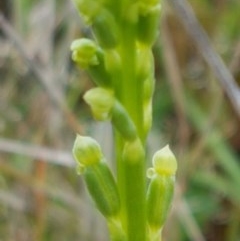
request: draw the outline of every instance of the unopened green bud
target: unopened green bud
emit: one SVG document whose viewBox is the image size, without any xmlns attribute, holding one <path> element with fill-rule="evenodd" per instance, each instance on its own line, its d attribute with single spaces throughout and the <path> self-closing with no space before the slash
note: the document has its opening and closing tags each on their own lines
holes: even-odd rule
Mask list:
<svg viewBox="0 0 240 241">
<path fill-rule="evenodd" d="M 83 98 L 90 107 L 92 111 L 93 115 L 96 120 L 106 120 L 110 118 L 112 109 L 113 107 L 115 102 L 115 98 L 113 92 L 111 90 L 99 87 L 96 87 L 86 92 Z"/>
<path fill-rule="evenodd" d="M 109 74 L 106 70 L 105 65 L 104 54 L 101 48 L 97 46 L 95 42 L 91 40 L 84 38 L 83 39 L 79 39 L 74 41 L 71 46 L 72 54 L 72 59 L 82 68 L 86 68 L 93 80 L 97 85 L 104 87 L 110 87 L 111 85 L 111 78 Z"/>
<path fill-rule="evenodd" d="M 141 10 L 138 21 L 138 27 L 137 32 L 138 36 L 138 40 L 142 43 L 148 46 L 152 46 L 157 37 L 158 31 L 159 20 L 160 12 L 160 8 L 161 10 L 160 4 L 158 4 L 152 7 L 147 6 Z"/>
<path fill-rule="evenodd" d="M 151 179 L 148 189 L 147 194 L 147 208 L 148 222 L 153 235 L 156 235 L 163 225 L 166 220 L 168 214 L 170 209 L 173 196 L 174 192 L 175 174 L 177 169 L 177 162 L 175 157 L 168 145 L 159 151 L 154 154 L 153 159 L 153 168 L 149 168 L 147 172 L 147 176 Z"/>
<path fill-rule="evenodd" d="M 96 164 L 97 163 L 102 159 L 102 152 L 100 147 L 98 143 L 94 139 L 90 137 L 77 135 L 77 136 L 74 143 L 73 150 L 73 154 L 75 159 L 80 167 L 79 168 L 81 169 L 87 166 Z"/>
<path fill-rule="evenodd" d="M 80 67 L 85 68 L 89 67 L 91 65 L 98 65 L 99 63 L 96 54 L 97 50 L 97 46 L 95 42 L 91 40 L 84 38 L 76 40 L 71 44 L 72 58 Z"/>
<path fill-rule="evenodd" d="M 96 53 L 96 56 L 98 61 L 98 65 L 90 65 L 88 69 L 87 70 L 90 75 L 95 83 L 100 86 L 102 87 L 109 88 L 111 87 L 111 78 L 108 71 L 107 72 L 105 61 L 105 55 L 103 51 L 99 48 Z"/>
<path fill-rule="evenodd" d="M 84 19 L 86 23 L 90 24 L 91 23 L 93 18 L 97 15 L 102 7 L 102 1 L 90 0 L 73 0 L 75 4 L 77 9 L 81 15 Z"/>
<path fill-rule="evenodd" d="M 132 163 L 130 164 L 134 164 L 138 162 L 142 162 L 144 158 L 145 154 L 145 152 L 142 144 L 139 138 L 137 138 L 133 141 L 127 141 L 124 146 L 123 153 L 123 160 Z"/>
<path fill-rule="evenodd" d="M 117 215 L 120 209 L 120 200 L 118 192 L 116 183 L 111 172 L 109 168 L 104 160 L 103 160 L 98 163 L 94 165 L 89 166 L 84 169 L 83 176 L 85 181 L 87 185 L 87 188 L 89 192 L 99 211 L 107 218 L 112 217 Z"/>
<path fill-rule="evenodd" d="M 115 50 L 106 50 L 105 53 L 105 62 L 106 70 L 113 75 L 117 75 L 119 77 L 122 65 L 121 64 L 121 59 L 118 52 Z"/>
<path fill-rule="evenodd" d="M 175 175 L 175 174 L 177 170 L 177 163 L 176 158 L 170 149 L 168 145 L 163 148 L 155 153 L 153 157 L 153 166 L 157 174 L 158 173 L 160 175 L 165 175 L 170 176 Z"/>
<path fill-rule="evenodd" d="M 137 138 L 137 131 L 135 126 L 133 122 L 125 108 L 117 101 L 116 100 L 113 108 L 112 111 L 112 122 L 114 126 L 122 136 L 125 140 L 133 141 L 134 140 Z"/>
<path fill-rule="evenodd" d="M 102 9 L 102 11 L 97 15 L 95 17 L 92 25 L 95 36 L 99 43 L 102 48 L 107 49 L 116 47 L 119 38 L 118 37 L 118 27 L 115 21 L 115 19 L 113 15 L 108 11 L 104 9 Z"/>
<path fill-rule="evenodd" d="M 153 75 L 154 75 L 154 66 L 153 57 L 151 49 L 144 47 L 139 47 L 137 55 L 137 66 L 136 70 L 137 78 L 141 81 L 143 81 Z"/>
<path fill-rule="evenodd" d="M 101 149 L 99 145 L 95 140 L 90 137 L 83 136 L 77 135 L 73 148 L 73 154 L 77 162 L 78 166 L 78 171 L 80 171 L 87 185 L 87 188 L 92 198 L 100 212 L 106 217 L 114 216 L 119 212 L 120 208 L 120 201 L 118 192 L 116 184 L 112 174 L 107 164 L 104 159 Z"/>
</svg>

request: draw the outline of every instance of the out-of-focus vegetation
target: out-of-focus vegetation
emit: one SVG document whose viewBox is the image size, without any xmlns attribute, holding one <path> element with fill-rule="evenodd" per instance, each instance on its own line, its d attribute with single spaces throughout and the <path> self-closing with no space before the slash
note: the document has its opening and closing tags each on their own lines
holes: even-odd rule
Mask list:
<svg viewBox="0 0 240 241">
<path fill-rule="evenodd" d="M 70 0 L 25 0 L 17 1 L 1 0 L 0 5 L 1 16 L 0 21 L 0 240 L 36 241 L 49 240 L 107 240 L 106 230 L 101 218 L 92 213 L 92 209 L 82 184 L 75 172 L 70 152 L 76 132 L 90 133 L 103 143 L 106 154 L 111 158 L 112 153 L 111 132 L 108 126 L 95 124 L 91 120 L 88 109 L 82 101 L 82 94 L 90 87 L 91 83 L 85 73 L 75 67 L 70 60 L 69 46 L 74 39 L 91 34 L 77 14 Z M 169 142 L 179 160 L 178 182 L 172 214 L 165 229 L 165 240 L 172 241 L 236 241 L 240 239 L 240 118 L 216 78 L 191 39 L 182 26 L 181 21 L 171 7 L 164 5 L 159 38 L 154 49 L 156 61 L 156 74 L 157 80 L 154 101 L 154 123 L 153 130 L 149 138 L 148 152 L 153 152 Z M 216 51 L 222 58 L 239 85 L 240 81 L 240 32 L 239 28 L 240 16 L 240 2 L 236 0 L 205 0 L 198 1 L 190 0 L 196 15 L 209 36 Z"/>
</svg>

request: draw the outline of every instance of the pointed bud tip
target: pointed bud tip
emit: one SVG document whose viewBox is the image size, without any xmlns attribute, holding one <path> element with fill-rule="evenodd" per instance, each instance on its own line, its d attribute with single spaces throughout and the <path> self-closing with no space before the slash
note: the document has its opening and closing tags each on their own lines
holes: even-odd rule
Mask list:
<svg viewBox="0 0 240 241">
<path fill-rule="evenodd" d="M 175 174 L 177 170 L 177 161 L 175 156 L 171 150 L 170 151 L 169 145 L 168 145 L 163 148 L 155 153 L 153 157 L 153 166 L 156 172 L 157 173 L 161 175 L 175 175 Z"/>
<path fill-rule="evenodd" d="M 74 157 L 78 164 L 82 167 L 92 165 L 99 162 L 102 158 L 102 154 L 101 149 L 98 143 L 93 138 L 85 136 L 77 135 L 76 139 L 74 143 L 73 149 L 73 153 Z"/>
</svg>

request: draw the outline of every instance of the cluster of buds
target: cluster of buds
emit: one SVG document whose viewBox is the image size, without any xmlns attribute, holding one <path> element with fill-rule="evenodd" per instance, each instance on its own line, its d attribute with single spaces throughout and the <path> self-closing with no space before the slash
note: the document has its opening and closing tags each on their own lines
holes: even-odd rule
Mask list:
<svg viewBox="0 0 240 241">
<path fill-rule="evenodd" d="M 117 77 L 122 75 L 123 67 L 123 61 L 120 57 L 121 47 L 120 39 L 125 37 L 121 35 L 121 29 L 124 29 L 124 25 L 128 24 L 132 25 L 135 36 L 135 45 L 137 50 L 135 74 L 136 78 L 143 87 L 143 101 L 142 105 L 143 113 L 143 121 L 145 137 L 150 129 L 152 121 L 152 98 L 154 87 L 154 69 L 153 58 L 151 48 L 158 34 L 158 25 L 161 6 L 159 0 L 148 0 L 122 1 L 114 2 L 111 0 L 74 0 L 76 6 L 79 12 L 83 17 L 86 23 L 92 27 L 94 35 L 96 41 L 83 38 L 74 41 L 71 46 L 73 60 L 82 68 L 86 69 L 93 80 L 99 87 L 107 89 L 105 93 L 111 92 L 115 96 L 114 92 L 119 85 Z M 98 120 L 102 120 L 109 119 L 110 113 L 99 114 L 94 111 L 98 108 L 93 106 L 96 101 L 90 103 L 93 98 L 93 93 L 97 94 L 101 91 L 91 91 L 91 97 L 87 102 L 92 108 L 94 117 Z M 107 106 L 103 102 L 108 102 L 108 98 L 102 97 L 101 103 Z M 111 105 L 111 100 L 108 105 Z"/>
<path fill-rule="evenodd" d="M 123 233 L 119 231 L 119 223 L 115 219 L 119 214 L 121 206 L 117 186 L 113 176 L 104 158 L 99 144 L 93 139 L 89 137 L 85 137 L 78 135 L 73 148 L 73 153 L 78 165 L 77 168 L 79 173 L 83 175 L 85 181 L 89 192 L 97 207 L 102 214 L 108 219 L 110 227 L 115 229 L 118 227 L 114 232 L 118 234 L 118 236 L 125 237 Z M 177 169 L 177 162 L 175 157 L 167 144 L 167 146 L 156 152 L 152 161 L 153 166 L 147 170 L 147 177 L 151 179 L 150 183 L 148 187 L 146 202 L 147 202 L 147 216 L 149 231 L 150 241 L 158 240 L 163 226 L 169 212 L 171 206 L 174 190 L 175 176 Z M 127 142 L 125 145 L 123 155 L 126 161 L 130 158 L 130 165 L 135 164 L 133 162 L 137 162 L 144 157 L 144 152 L 140 140 L 138 140 Z M 132 153 L 134 153 L 134 158 L 132 158 Z M 120 240 L 126 240 L 124 238 Z"/>
</svg>

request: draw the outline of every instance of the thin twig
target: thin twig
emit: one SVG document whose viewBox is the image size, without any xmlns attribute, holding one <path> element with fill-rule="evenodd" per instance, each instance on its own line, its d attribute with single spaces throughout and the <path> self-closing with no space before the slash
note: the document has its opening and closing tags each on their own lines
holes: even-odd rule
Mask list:
<svg viewBox="0 0 240 241">
<path fill-rule="evenodd" d="M 75 163 L 70 152 L 63 151 L 50 149 L 51 148 L 42 147 L 34 145 L 28 144 L 24 144 L 20 142 L 12 140 L 0 138 L 0 151 L 17 154 L 23 155 L 39 159 L 41 159 L 50 163 L 66 166 L 70 167 L 74 167 Z"/>
<path fill-rule="evenodd" d="M 220 57 L 213 48 L 208 37 L 206 33 L 198 21 L 191 7 L 186 0 L 168 0 L 177 14 L 180 20 L 185 28 L 187 32 L 193 39 L 195 44 L 206 61 L 211 68 L 228 97 L 231 102 L 234 109 L 239 118 L 240 116 L 240 88 L 239 88 L 230 72 Z"/>
<path fill-rule="evenodd" d="M 32 72 L 34 74 L 45 89 L 46 90 L 48 95 L 51 100 L 63 113 L 69 126 L 76 132 L 81 133 L 82 129 L 79 124 L 78 121 L 75 116 L 67 106 L 63 97 L 62 94 L 57 87 L 52 85 L 52 82 L 50 82 L 47 75 L 48 71 L 47 69 L 40 68 L 36 61 L 29 54 L 27 50 L 27 47 L 25 46 L 23 41 L 18 34 L 0 12 L 0 27 L 8 39 L 12 41 L 18 51 Z"/>
</svg>

